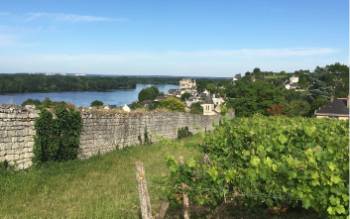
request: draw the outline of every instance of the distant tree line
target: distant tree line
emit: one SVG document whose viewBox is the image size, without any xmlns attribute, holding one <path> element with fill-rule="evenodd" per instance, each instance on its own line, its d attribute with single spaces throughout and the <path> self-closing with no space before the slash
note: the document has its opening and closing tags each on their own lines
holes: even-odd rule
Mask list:
<svg viewBox="0 0 350 219">
<path fill-rule="evenodd" d="M 116 89 L 131 89 L 135 88 L 137 83 L 146 84 L 177 84 L 180 78 L 172 77 L 155 77 L 121 76 L 84 76 L 62 75 L 26 74 L 0 74 L 0 93 L 12 93 L 35 92 L 44 92 L 67 91 L 106 91 Z"/>
<path fill-rule="evenodd" d="M 105 91 L 117 89 L 132 89 L 136 87 L 136 84 L 172 84 L 177 85 L 182 78 L 183 77 L 161 76 L 107 76 L 89 75 L 85 76 L 63 75 L 58 74 L 52 75 L 19 73 L 17 74 L 0 74 L 0 93 L 13 93 L 36 92 L 46 92 L 69 91 Z M 205 87 L 207 83 L 215 84 L 227 80 L 227 78 L 196 78 L 198 84 L 199 82 L 199 89 Z"/>
</svg>

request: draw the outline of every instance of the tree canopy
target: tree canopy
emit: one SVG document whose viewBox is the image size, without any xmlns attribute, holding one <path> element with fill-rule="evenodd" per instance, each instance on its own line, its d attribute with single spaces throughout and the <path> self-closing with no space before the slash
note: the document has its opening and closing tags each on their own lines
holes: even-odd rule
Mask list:
<svg viewBox="0 0 350 219">
<path fill-rule="evenodd" d="M 141 102 L 145 100 L 154 100 L 160 93 L 157 87 L 153 86 L 145 88 L 140 91 L 138 96 L 138 100 Z"/>
<path fill-rule="evenodd" d="M 229 101 L 229 106 L 235 108 L 237 116 L 250 116 L 256 113 L 267 115 L 278 115 L 282 114 L 292 116 L 309 116 L 313 115 L 314 111 L 331 100 L 332 97 L 347 97 L 349 94 L 349 67 L 338 63 L 322 67 L 317 67 L 314 71 L 304 70 L 299 70 L 291 74 L 284 72 L 264 72 L 257 68 L 254 69 L 253 72 L 247 72 L 243 78 L 231 84 L 225 86 L 225 94 Z M 298 90 L 285 90 L 284 85 L 291 75 L 295 75 L 299 77 Z"/>
<path fill-rule="evenodd" d="M 104 103 L 103 102 L 98 100 L 93 100 L 95 101 L 91 102 L 90 106 L 93 107 L 99 107 L 104 105 Z"/>
<path fill-rule="evenodd" d="M 185 104 L 179 99 L 175 97 L 168 97 L 165 99 L 160 101 L 159 106 L 161 108 L 170 109 L 168 110 L 175 111 L 179 111 L 184 112 L 185 110 Z"/>
</svg>

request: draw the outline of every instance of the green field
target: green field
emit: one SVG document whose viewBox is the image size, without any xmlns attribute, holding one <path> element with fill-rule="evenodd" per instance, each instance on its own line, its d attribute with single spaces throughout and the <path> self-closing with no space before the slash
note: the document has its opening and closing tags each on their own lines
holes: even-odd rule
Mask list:
<svg viewBox="0 0 350 219">
<path fill-rule="evenodd" d="M 166 156 L 171 155 L 177 157 L 182 156 L 187 157 L 199 155 L 195 147 L 204 138 L 198 135 L 184 140 L 170 141 L 165 140 L 157 144 L 140 146 L 112 152 L 102 156 L 97 156 L 87 160 L 79 160 L 57 163 L 51 163 L 44 166 L 32 168 L 29 170 L 16 172 L 0 170 L 0 218 L 138 218 L 139 206 L 134 164 L 137 159 L 144 162 L 149 191 L 151 198 L 152 209 L 157 212 L 161 200 L 164 196 L 163 178 L 168 174 L 166 163 Z"/>
</svg>

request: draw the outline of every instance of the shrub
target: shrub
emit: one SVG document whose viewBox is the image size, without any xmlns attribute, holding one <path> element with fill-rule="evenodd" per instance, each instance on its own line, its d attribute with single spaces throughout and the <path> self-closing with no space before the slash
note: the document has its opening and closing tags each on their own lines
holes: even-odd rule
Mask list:
<svg viewBox="0 0 350 219">
<path fill-rule="evenodd" d="M 181 100 L 184 101 L 190 98 L 191 96 L 191 94 L 186 92 L 181 95 Z"/>
<path fill-rule="evenodd" d="M 104 103 L 103 102 L 98 100 L 93 100 L 95 101 L 91 102 L 90 106 L 93 107 L 99 107 L 104 105 Z"/>
<path fill-rule="evenodd" d="M 138 100 L 141 102 L 145 100 L 154 100 L 160 93 L 157 87 L 153 86 L 150 87 L 146 88 L 145 88 L 141 90 L 138 96 Z"/>
<path fill-rule="evenodd" d="M 197 103 L 193 103 L 190 108 L 190 112 L 196 114 L 203 114 L 203 109 L 200 103 L 198 101 Z"/>
<path fill-rule="evenodd" d="M 282 115 L 284 112 L 284 107 L 285 109 L 284 105 L 280 104 L 275 104 L 271 105 L 268 109 L 267 107 L 267 112 L 268 114 L 273 116 Z"/>
<path fill-rule="evenodd" d="M 179 99 L 175 97 L 168 97 L 165 99 L 160 101 L 158 105 L 158 107 L 168 109 L 172 111 L 177 111 L 184 112 L 185 110 L 185 104 Z"/>
<path fill-rule="evenodd" d="M 34 153 L 35 155 L 35 160 L 39 162 L 45 162 L 51 160 L 55 160 L 58 149 L 58 140 L 56 137 L 57 133 L 55 133 L 55 122 L 54 122 L 52 113 L 45 109 L 40 112 L 40 117 L 36 120 L 35 125 L 36 132 L 35 141 Z"/>
<path fill-rule="evenodd" d="M 133 110 L 136 109 L 141 108 L 144 106 L 142 104 L 137 101 L 132 102 L 129 106 L 131 110 L 132 108 Z"/>
<path fill-rule="evenodd" d="M 287 110 L 287 115 L 294 116 L 306 116 L 310 114 L 310 105 L 307 101 L 299 100 L 292 100 L 289 104 Z"/>
<path fill-rule="evenodd" d="M 39 117 L 35 123 L 36 132 L 35 141 L 34 151 L 35 157 L 35 161 L 39 163 L 42 162 L 58 160 L 65 160 L 76 159 L 78 152 L 79 142 L 81 127 L 82 126 L 81 121 L 80 113 L 74 109 L 72 109 L 67 106 L 58 105 L 49 110 L 47 109 L 42 109 Z"/>
<path fill-rule="evenodd" d="M 41 104 L 40 100 L 34 99 L 28 98 L 30 99 L 25 100 L 21 105 L 23 106 L 28 105 L 32 105 L 37 106 Z"/>
<path fill-rule="evenodd" d="M 172 193 L 176 194 L 181 191 L 179 183 L 184 182 L 189 186 L 188 191 L 191 201 L 195 204 L 203 205 L 215 208 L 226 200 L 232 200 L 243 199 L 245 204 L 251 206 L 264 204 L 269 207 L 280 207 L 284 206 L 301 207 L 314 210 L 323 216 L 348 216 L 349 155 L 348 150 L 348 121 L 325 119 L 274 117 L 255 116 L 251 118 L 243 118 L 225 121 L 206 137 L 205 142 L 201 147 L 209 162 L 202 162 L 191 160 L 184 165 L 179 165 L 172 159 L 168 160 L 171 172 Z"/>
<path fill-rule="evenodd" d="M 178 128 L 177 134 L 177 138 L 180 139 L 194 135 L 191 133 L 193 132 L 190 132 L 188 127 L 187 126 L 179 129 Z"/>
</svg>

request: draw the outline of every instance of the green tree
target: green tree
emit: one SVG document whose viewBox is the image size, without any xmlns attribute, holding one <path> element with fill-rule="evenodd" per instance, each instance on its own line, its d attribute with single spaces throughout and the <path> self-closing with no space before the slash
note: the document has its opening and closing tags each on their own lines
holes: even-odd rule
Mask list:
<svg viewBox="0 0 350 219">
<path fill-rule="evenodd" d="M 332 89 L 332 94 L 330 94 L 336 97 L 344 97 L 348 96 L 349 92 L 349 68 L 347 65 L 343 65 L 339 63 L 335 63 L 335 64 L 324 66 L 326 67 L 317 67 L 315 70 L 315 77 L 319 80 L 323 82 Z"/>
<path fill-rule="evenodd" d="M 203 114 L 203 109 L 200 103 L 198 101 L 197 103 L 193 103 L 190 108 L 190 112 L 196 114 Z"/>
<path fill-rule="evenodd" d="M 284 104 L 286 101 L 283 92 L 282 88 L 262 80 L 258 80 L 254 83 L 248 80 L 239 80 L 235 85 L 231 85 L 227 91 L 226 96 L 229 97 L 229 105 L 234 108 L 237 116 L 250 116 L 256 113 L 259 113 L 264 115 L 268 115 L 267 109 L 276 104 Z"/>
<path fill-rule="evenodd" d="M 286 114 L 292 116 L 306 116 L 310 115 L 310 111 L 311 109 L 310 105 L 307 101 L 301 100 L 292 100 L 288 105 L 286 110 Z"/>
<path fill-rule="evenodd" d="M 103 102 L 98 100 L 93 100 L 95 101 L 91 102 L 90 106 L 93 107 L 99 107 L 104 105 L 104 103 Z"/>
<path fill-rule="evenodd" d="M 187 92 L 183 93 L 181 96 L 181 100 L 184 101 L 190 98 L 191 96 L 191 94 Z"/>
<path fill-rule="evenodd" d="M 22 106 L 29 105 L 39 106 L 41 104 L 40 100 L 34 99 L 33 99 L 30 98 L 26 100 L 21 104 Z"/>
<path fill-rule="evenodd" d="M 159 106 L 161 108 L 163 108 L 168 109 L 172 111 L 179 111 L 184 112 L 185 110 L 185 104 L 179 99 L 175 97 L 169 97 L 165 99 L 160 101 Z"/>
<path fill-rule="evenodd" d="M 150 87 L 146 88 L 145 88 L 140 91 L 138 96 L 138 100 L 141 102 L 145 100 L 154 100 L 160 93 L 157 87 L 153 86 Z"/>
</svg>

